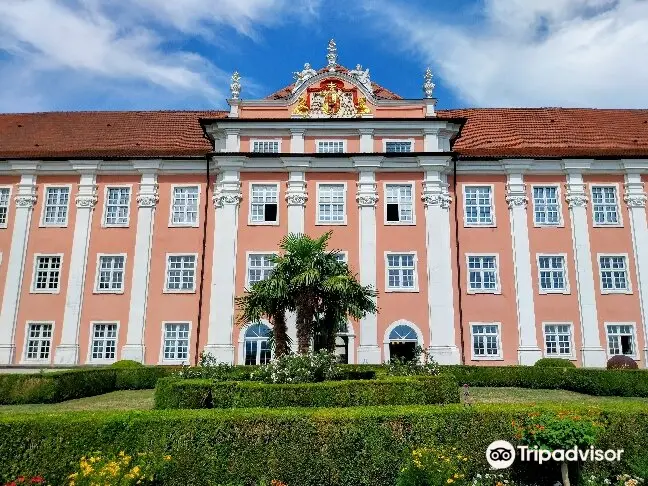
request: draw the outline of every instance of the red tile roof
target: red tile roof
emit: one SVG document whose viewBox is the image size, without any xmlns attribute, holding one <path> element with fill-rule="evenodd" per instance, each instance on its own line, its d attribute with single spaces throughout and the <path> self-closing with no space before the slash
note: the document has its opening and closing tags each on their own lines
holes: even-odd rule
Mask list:
<svg viewBox="0 0 648 486">
<path fill-rule="evenodd" d="M 468 118 L 459 138 L 452 148 L 465 157 L 599 157 L 648 156 L 648 110 L 539 108 L 479 109 L 441 110 L 437 113 L 441 117 L 463 117 Z"/>
<path fill-rule="evenodd" d="M 204 138 L 202 129 L 198 119 L 202 117 L 217 118 L 227 116 L 225 111 L 167 111 L 147 112 L 134 111 L 130 112 L 61 112 L 22 114 L 0 114 L 0 159 L 30 158 L 135 157 L 182 156 L 202 156 L 212 149 L 210 142 Z"/>
<path fill-rule="evenodd" d="M 0 114 L 0 159 L 78 158 L 202 156 L 211 150 L 211 144 L 204 138 L 199 119 L 226 117 L 226 111 L 159 111 L 155 112 L 67 112 L 23 114 Z M 439 110 L 439 116 L 446 118 L 465 118 L 467 122 L 452 149 L 464 157 L 648 157 L 648 110 L 614 110 L 540 108 L 536 109 L 481 109 Z"/>
<path fill-rule="evenodd" d="M 400 96 L 381 86 L 373 82 L 372 83 L 373 93 L 376 98 L 380 99 L 397 100 L 402 99 Z M 266 98 L 272 100 L 289 98 L 292 93 L 294 83 L 273 93 Z M 350 70 L 342 65 L 336 65 L 336 71 L 346 73 Z M 323 68 L 316 71 L 319 74 L 326 72 L 328 68 Z"/>
</svg>

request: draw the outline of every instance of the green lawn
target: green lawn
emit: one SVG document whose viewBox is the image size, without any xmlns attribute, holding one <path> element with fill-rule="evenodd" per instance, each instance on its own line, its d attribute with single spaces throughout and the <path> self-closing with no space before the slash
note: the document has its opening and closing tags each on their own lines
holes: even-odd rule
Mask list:
<svg viewBox="0 0 648 486">
<path fill-rule="evenodd" d="M 572 403 L 598 405 L 625 403 L 648 404 L 648 398 L 598 397 L 562 390 L 543 390 L 516 388 L 474 388 L 470 387 L 468 401 L 473 404 L 486 403 L 526 403 L 530 404 L 541 403 Z M 54 404 L 37 404 L 0 406 L 0 413 L 17 412 L 37 413 L 42 412 L 73 411 L 128 410 L 142 410 L 153 409 L 153 390 L 135 390 L 133 391 L 121 391 Z"/>
</svg>

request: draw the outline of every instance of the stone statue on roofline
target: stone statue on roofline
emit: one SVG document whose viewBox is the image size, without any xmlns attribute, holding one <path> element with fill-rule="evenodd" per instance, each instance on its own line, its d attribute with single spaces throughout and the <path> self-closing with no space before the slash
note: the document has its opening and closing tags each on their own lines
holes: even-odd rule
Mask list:
<svg viewBox="0 0 648 486">
<path fill-rule="evenodd" d="M 294 92 L 305 82 L 310 78 L 316 75 L 318 73 L 311 67 L 310 63 L 304 63 L 304 69 L 301 71 L 294 72 L 293 76 L 295 80 L 293 91 Z"/>
<path fill-rule="evenodd" d="M 373 91 L 370 79 L 369 69 L 363 70 L 361 64 L 357 64 L 354 70 L 349 70 L 349 75 L 357 79 L 360 84 L 371 93 L 373 93 Z"/>
</svg>

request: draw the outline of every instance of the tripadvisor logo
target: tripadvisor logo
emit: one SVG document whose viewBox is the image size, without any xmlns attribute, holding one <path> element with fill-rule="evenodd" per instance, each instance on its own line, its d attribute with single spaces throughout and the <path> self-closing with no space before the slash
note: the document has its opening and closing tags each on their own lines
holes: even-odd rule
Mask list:
<svg viewBox="0 0 648 486">
<path fill-rule="evenodd" d="M 545 450 L 537 447 L 519 446 L 515 447 L 507 441 L 499 440 L 490 444 L 486 451 L 486 458 L 490 466 L 494 469 L 505 469 L 511 466 L 517 457 L 521 462 L 536 462 L 540 464 L 551 461 L 560 462 L 590 461 L 597 462 L 605 461 L 610 462 L 620 461 L 624 450 L 620 449 L 615 450 L 611 449 L 606 450 L 596 449 L 592 446 L 586 449 L 580 449 L 576 447 L 568 449 Z M 519 454 L 515 454 L 517 449 Z"/>
</svg>

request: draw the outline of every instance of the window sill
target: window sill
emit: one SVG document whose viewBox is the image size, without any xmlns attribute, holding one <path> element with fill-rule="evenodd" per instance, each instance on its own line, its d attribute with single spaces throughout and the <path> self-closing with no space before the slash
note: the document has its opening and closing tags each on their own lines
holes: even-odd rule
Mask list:
<svg viewBox="0 0 648 486">
<path fill-rule="evenodd" d="M 495 228 L 498 226 L 494 223 L 474 224 L 469 223 L 464 223 L 464 228 Z"/>
<path fill-rule="evenodd" d="M 314 224 L 317 226 L 346 226 L 348 225 L 346 220 L 342 222 L 322 222 L 318 221 Z"/>
<path fill-rule="evenodd" d="M 92 365 L 108 365 L 112 364 L 116 362 L 116 358 L 110 359 L 94 359 L 90 358 L 89 360 L 88 358 L 87 364 Z"/>
<path fill-rule="evenodd" d="M 30 294 L 58 294 L 60 293 L 60 289 L 52 290 L 44 290 L 30 289 Z"/>
<path fill-rule="evenodd" d="M 130 227 L 129 223 L 119 224 L 110 224 L 102 223 L 101 227 L 104 228 L 128 228 Z"/>
<path fill-rule="evenodd" d="M 503 357 L 499 356 L 473 356 L 471 360 L 474 361 L 503 361 Z"/>
<path fill-rule="evenodd" d="M 39 228 L 67 228 L 68 226 L 68 224 L 67 223 L 63 224 L 54 224 L 40 223 L 39 226 Z"/>
<path fill-rule="evenodd" d="M 170 228 L 197 228 L 199 227 L 199 223 L 185 223 L 187 224 L 179 223 L 171 223 L 167 226 Z"/>
<path fill-rule="evenodd" d="M 601 294 L 604 295 L 612 295 L 616 294 L 621 295 L 632 295 L 632 290 L 630 289 L 622 290 L 624 289 L 615 290 L 617 289 L 604 289 L 606 290 L 601 290 Z"/>
<path fill-rule="evenodd" d="M 259 222 L 248 221 L 248 226 L 279 226 L 279 221 Z"/>
<path fill-rule="evenodd" d="M 416 222 L 415 221 L 407 222 L 403 222 L 385 221 L 384 224 L 386 226 L 416 226 Z"/>
<path fill-rule="evenodd" d="M 542 295 L 571 295 L 570 289 L 558 290 L 551 290 L 539 289 L 539 294 Z"/>
<path fill-rule="evenodd" d="M 101 295 L 102 294 L 114 294 L 121 295 L 125 294 L 123 289 L 119 290 L 107 290 L 93 289 L 93 294 Z"/>
<path fill-rule="evenodd" d="M 165 359 L 158 362 L 158 365 L 189 365 L 189 358 L 185 359 L 174 360 L 170 359 Z"/>
<path fill-rule="evenodd" d="M 473 295 L 486 294 L 501 295 L 501 289 L 485 290 L 480 290 L 468 289 L 466 294 Z"/>
<path fill-rule="evenodd" d="M 190 289 L 185 290 L 179 289 L 178 290 L 174 289 L 164 289 L 163 292 L 165 294 L 195 294 L 197 290 L 193 289 L 189 290 Z"/>
<path fill-rule="evenodd" d="M 564 223 L 556 224 L 546 224 L 534 223 L 534 228 L 563 228 L 565 227 Z"/>
<path fill-rule="evenodd" d="M 21 360 L 20 364 L 23 365 L 46 364 L 51 364 L 51 358 L 43 359 L 28 359 L 24 358 L 26 359 Z"/>
<path fill-rule="evenodd" d="M 621 223 L 593 223 L 592 227 L 597 228 L 623 228 L 623 224 Z"/>
<path fill-rule="evenodd" d="M 554 359 L 552 358 L 566 359 L 571 361 L 575 361 L 577 360 L 575 356 L 574 355 L 556 354 L 549 354 L 545 352 L 544 357 Z"/>
<path fill-rule="evenodd" d="M 410 288 L 386 288 L 385 291 L 387 293 L 418 293 L 419 291 L 418 287 L 417 287 L 409 289 Z"/>
</svg>

